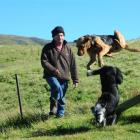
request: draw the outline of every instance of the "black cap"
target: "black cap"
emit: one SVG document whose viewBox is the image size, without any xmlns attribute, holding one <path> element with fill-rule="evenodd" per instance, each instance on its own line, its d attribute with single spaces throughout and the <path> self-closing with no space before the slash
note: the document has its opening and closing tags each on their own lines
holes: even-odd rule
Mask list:
<svg viewBox="0 0 140 140">
<path fill-rule="evenodd" d="M 52 33 L 52 37 L 53 37 L 59 33 L 63 33 L 65 36 L 65 33 L 63 27 L 59 26 L 57 26 L 50 32 Z"/>
</svg>

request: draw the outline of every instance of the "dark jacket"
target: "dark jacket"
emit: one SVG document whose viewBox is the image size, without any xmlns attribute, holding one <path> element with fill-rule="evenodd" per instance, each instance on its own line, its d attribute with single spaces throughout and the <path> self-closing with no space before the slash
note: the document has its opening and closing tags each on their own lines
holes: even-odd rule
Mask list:
<svg viewBox="0 0 140 140">
<path fill-rule="evenodd" d="M 68 46 L 66 41 L 64 41 L 62 50 L 60 51 L 59 52 L 55 46 L 54 41 L 50 42 L 51 43 L 46 44 L 42 50 L 41 59 L 41 63 L 44 70 L 44 75 L 43 77 L 45 78 L 54 76 L 58 78 L 59 79 L 65 80 L 69 80 L 70 78 L 70 73 L 72 78 L 73 82 L 78 82 L 78 78 L 77 73 L 76 63 L 74 55 L 70 47 Z M 55 73 L 56 69 L 60 70 L 61 76 L 58 77 Z"/>
</svg>

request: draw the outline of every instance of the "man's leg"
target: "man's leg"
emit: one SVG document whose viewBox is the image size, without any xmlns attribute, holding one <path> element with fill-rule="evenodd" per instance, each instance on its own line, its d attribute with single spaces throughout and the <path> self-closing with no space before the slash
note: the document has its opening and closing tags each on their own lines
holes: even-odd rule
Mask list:
<svg viewBox="0 0 140 140">
<path fill-rule="evenodd" d="M 68 86 L 68 82 L 66 81 L 60 81 L 62 92 L 60 92 L 60 99 L 59 97 L 58 102 L 57 106 L 58 106 L 57 112 L 57 116 L 60 117 L 64 116 L 65 108 L 65 94 L 67 90 Z"/>
<path fill-rule="evenodd" d="M 50 110 L 49 115 L 55 115 L 57 111 L 57 102 L 54 98 L 50 97 Z"/>
<path fill-rule="evenodd" d="M 55 115 L 57 112 L 57 101 L 59 97 L 59 88 L 61 88 L 59 81 L 58 82 L 57 78 L 53 77 L 50 77 L 46 79 L 51 89 L 49 90 L 51 90 L 50 99 L 50 110 L 49 114 L 51 115 Z"/>
<path fill-rule="evenodd" d="M 58 81 L 57 78 L 53 77 L 49 77 L 51 78 L 47 78 L 47 81 L 51 88 L 51 92 L 50 103 L 50 114 L 56 114 L 56 115 L 61 117 L 62 116 L 64 115 L 65 99 L 65 93 L 67 89 L 68 83 L 67 81 Z M 54 112 L 55 109 L 53 108 L 56 108 L 56 103 L 57 105 L 57 115 L 56 112 Z"/>
</svg>

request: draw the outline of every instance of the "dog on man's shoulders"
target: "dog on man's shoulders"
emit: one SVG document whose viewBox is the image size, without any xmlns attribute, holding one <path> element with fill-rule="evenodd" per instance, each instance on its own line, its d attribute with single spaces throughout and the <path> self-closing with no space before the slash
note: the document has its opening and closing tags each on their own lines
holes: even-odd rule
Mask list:
<svg viewBox="0 0 140 140">
<path fill-rule="evenodd" d="M 103 66 L 103 67 L 97 70 L 88 70 L 87 75 L 88 76 L 96 75 L 100 75 L 101 85 L 102 90 L 101 88 L 102 93 L 95 105 L 96 106 L 91 108 L 92 112 L 93 113 L 95 117 L 95 121 L 96 125 L 101 126 L 111 125 L 115 124 L 117 117 L 115 110 L 119 102 L 119 97 L 118 84 L 121 84 L 123 80 L 123 76 L 121 70 L 119 68 L 111 66 Z"/>
</svg>

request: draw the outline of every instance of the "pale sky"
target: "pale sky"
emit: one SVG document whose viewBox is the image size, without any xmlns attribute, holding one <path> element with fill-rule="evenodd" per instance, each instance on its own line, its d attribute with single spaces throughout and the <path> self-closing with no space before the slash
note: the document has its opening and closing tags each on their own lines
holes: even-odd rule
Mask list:
<svg viewBox="0 0 140 140">
<path fill-rule="evenodd" d="M 122 33 L 126 38 L 128 40 L 138 38 L 140 37 L 140 0 L 82 0 L 0 0 L 0 34 L 4 34 L 17 35 L 31 37 L 37 37 L 45 39 L 52 39 L 51 34 L 51 30 L 56 26 L 63 26 L 66 35 L 65 40 L 72 41 L 76 39 L 81 36 L 89 34 L 113 34 L 114 30 L 116 29 L 122 32 Z"/>
</svg>

